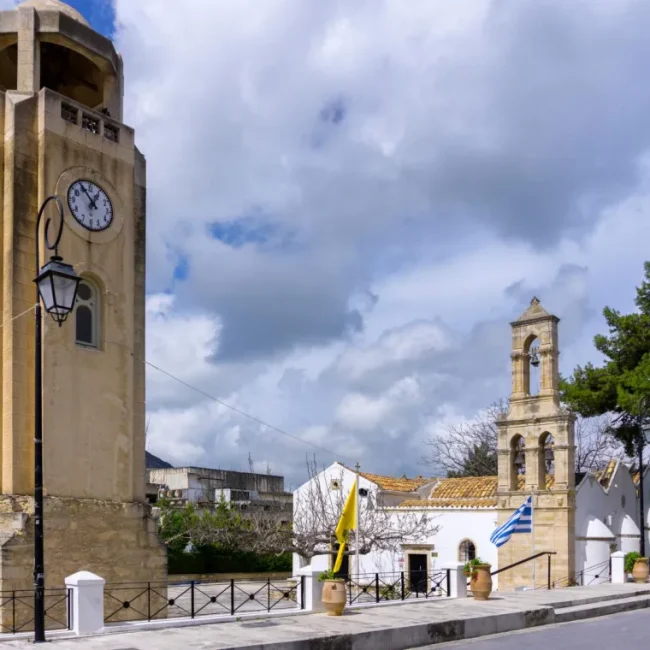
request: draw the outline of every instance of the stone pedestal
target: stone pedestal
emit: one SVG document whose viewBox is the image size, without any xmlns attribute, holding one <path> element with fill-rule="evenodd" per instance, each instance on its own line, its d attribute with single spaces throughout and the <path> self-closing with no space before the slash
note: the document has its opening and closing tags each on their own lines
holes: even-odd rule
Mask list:
<svg viewBox="0 0 650 650">
<path fill-rule="evenodd" d="M 625 560 L 625 553 L 621 551 L 616 551 L 611 556 L 611 584 L 623 584 L 627 582 L 627 575 L 624 568 Z"/>
<path fill-rule="evenodd" d="M 100 632 L 104 626 L 104 591 L 105 579 L 86 571 L 82 571 L 66 578 L 65 583 L 71 594 L 71 602 L 70 606 L 71 616 L 71 626 L 76 635 L 85 635 Z"/>
<path fill-rule="evenodd" d="M 450 570 L 450 592 L 449 596 L 453 598 L 467 598 L 467 578 L 464 573 L 464 563 L 453 563 L 447 563 L 442 565 L 442 570 Z"/>
<path fill-rule="evenodd" d="M 325 612 L 325 608 L 322 599 L 322 584 L 318 579 L 322 571 L 314 571 L 310 565 L 301 569 L 297 572 L 297 576 L 302 578 L 304 582 L 303 590 L 298 584 L 298 602 L 302 605 L 302 609 L 309 611 L 313 613 Z M 304 604 L 302 604 L 302 598 L 304 598 Z"/>
</svg>

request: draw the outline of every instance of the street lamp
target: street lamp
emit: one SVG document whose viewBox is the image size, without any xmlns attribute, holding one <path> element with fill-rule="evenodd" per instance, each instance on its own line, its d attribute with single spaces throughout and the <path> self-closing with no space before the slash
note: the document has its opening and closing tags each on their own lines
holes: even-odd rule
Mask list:
<svg viewBox="0 0 650 650">
<path fill-rule="evenodd" d="M 64 211 L 60 198 L 50 195 L 42 204 L 37 217 L 35 242 L 37 278 L 33 281 L 37 284 L 35 315 L 35 409 L 34 432 L 34 497 L 35 501 L 34 518 L 34 585 L 35 589 L 34 602 L 34 643 L 45 643 L 45 596 L 44 551 L 43 489 L 42 354 L 42 323 L 41 300 L 46 311 L 61 326 L 73 308 L 80 279 L 71 265 L 65 263 L 58 254 L 58 248 L 63 230 Z M 44 235 L 46 248 L 54 253 L 46 264 L 40 269 L 40 223 L 46 207 L 52 200 L 55 204 L 58 212 L 58 225 L 53 242 L 49 238 L 52 222 L 50 218 L 46 218 Z"/>
<path fill-rule="evenodd" d="M 643 453 L 645 445 L 650 443 L 650 424 L 647 423 L 646 416 L 646 412 L 645 407 L 642 413 L 642 424 L 640 425 L 639 452 L 639 496 L 640 518 L 640 555 L 645 558 L 645 536 L 646 524 L 645 520 L 644 491 L 643 462 Z"/>
</svg>

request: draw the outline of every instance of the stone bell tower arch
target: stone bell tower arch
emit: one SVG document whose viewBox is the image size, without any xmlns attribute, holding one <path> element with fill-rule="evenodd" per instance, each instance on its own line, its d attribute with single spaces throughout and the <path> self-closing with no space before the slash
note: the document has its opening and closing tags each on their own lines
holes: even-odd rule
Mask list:
<svg viewBox="0 0 650 650">
<path fill-rule="evenodd" d="M 545 310 L 536 297 L 525 312 L 512 323 L 512 390 L 509 410 L 498 423 L 498 480 L 497 505 L 499 526 L 505 522 L 527 497 L 533 494 L 535 551 L 553 551 L 557 554 L 552 558 L 552 580 L 560 580 L 574 575 L 575 559 L 575 481 L 574 462 L 575 448 L 574 429 L 575 417 L 560 405 L 558 359 L 559 355 L 558 336 L 559 319 Z M 532 535 L 515 533 L 506 544 L 499 548 L 499 569 L 532 555 Z M 532 585 L 533 570 L 531 562 L 499 575 L 499 587 L 502 591 Z M 545 583 L 547 566 L 545 558 L 536 560 L 537 584 Z M 539 391 L 535 394 L 531 382 L 531 367 L 539 367 Z"/>
</svg>

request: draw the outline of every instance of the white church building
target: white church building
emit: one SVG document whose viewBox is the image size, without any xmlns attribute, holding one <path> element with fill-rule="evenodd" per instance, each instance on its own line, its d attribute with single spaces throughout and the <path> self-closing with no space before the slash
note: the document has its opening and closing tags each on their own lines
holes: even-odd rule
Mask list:
<svg viewBox="0 0 650 650">
<path fill-rule="evenodd" d="M 551 581 L 557 586 L 598 584 L 610 579 L 609 557 L 613 551 L 639 551 L 640 539 L 638 486 L 629 468 L 619 461 L 612 461 L 600 472 L 576 473 L 568 470 L 574 466 L 574 418 L 559 404 L 557 356 L 557 318 L 547 313 L 535 298 L 526 312 L 513 325 L 513 389 L 509 412 L 499 424 L 498 476 L 456 478 L 392 477 L 359 472 L 360 529 L 367 511 L 380 508 L 396 528 L 426 514 L 426 530 L 389 547 L 375 548 L 359 557 L 359 574 L 426 571 L 432 574 L 450 563 L 459 563 L 478 557 L 497 570 L 541 552 L 551 552 Z M 294 492 L 294 526 L 298 531 L 303 521 L 300 515 L 315 489 L 329 495 L 330 504 L 340 504 L 349 495 L 357 475 L 354 470 L 336 461 Z M 537 589 L 548 582 L 548 555 L 533 562 L 528 561 L 494 576 L 494 588 L 533 587 L 533 575 Z M 499 549 L 489 540 L 492 534 L 532 493 L 533 497 L 533 534 L 518 534 Z M 294 574 L 307 567 L 314 572 L 332 568 L 334 557 L 329 553 L 306 559 L 294 555 Z M 531 395 L 529 362 L 537 365 L 542 364 L 539 393 Z M 646 470 L 644 478 L 646 548 L 650 548 L 647 531 L 650 478 Z M 356 561 L 352 555 L 343 573 L 356 573 Z M 539 347 L 531 347 L 537 339 Z M 526 466 L 539 472 L 527 471 Z"/>
<path fill-rule="evenodd" d="M 361 574 L 408 572 L 424 567 L 430 574 L 449 563 L 462 562 L 478 557 L 491 564 L 493 571 L 500 568 L 498 548 L 489 540 L 497 525 L 497 476 L 435 479 L 388 477 L 361 472 L 359 476 L 359 502 L 361 514 L 368 507 L 384 507 L 398 521 L 405 513 L 426 514 L 437 529 L 432 535 L 406 543 L 393 550 L 372 551 L 359 559 Z M 575 573 L 573 577 L 577 584 L 598 584 L 609 580 L 609 556 L 616 550 L 626 552 L 639 550 L 639 503 L 637 488 L 629 468 L 619 461 L 611 461 L 604 472 L 576 474 L 575 543 Z M 351 491 L 356 477 L 355 471 L 337 462 L 315 476 L 311 481 L 320 481 L 322 490 L 341 491 L 344 497 Z M 322 571 L 332 568 L 333 555 L 316 555 L 309 564 L 314 571 Z M 532 581 L 531 563 L 513 569 Z M 309 563 L 294 554 L 294 575 Z M 650 503 L 650 476 L 645 472 L 645 503 Z M 537 587 L 546 585 L 546 573 L 542 571 L 536 577 Z M 295 505 L 307 488 L 306 484 L 293 493 Z M 557 586 L 567 586 L 569 576 L 557 580 Z M 493 577 L 497 589 L 499 575 Z M 646 549 L 650 542 L 646 531 Z M 522 503 L 528 495 L 522 493 Z M 537 547 L 536 552 L 547 550 Z"/>
</svg>

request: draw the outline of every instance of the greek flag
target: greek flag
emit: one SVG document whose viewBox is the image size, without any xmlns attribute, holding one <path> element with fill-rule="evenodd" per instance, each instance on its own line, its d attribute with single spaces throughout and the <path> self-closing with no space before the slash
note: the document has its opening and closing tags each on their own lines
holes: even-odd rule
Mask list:
<svg viewBox="0 0 650 650">
<path fill-rule="evenodd" d="M 532 494 L 514 513 L 505 523 L 494 531 L 489 540 L 498 547 L 508 542 L 512 534 L 519 533 L 532 533 Z"/>
</svg>

